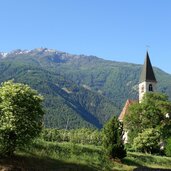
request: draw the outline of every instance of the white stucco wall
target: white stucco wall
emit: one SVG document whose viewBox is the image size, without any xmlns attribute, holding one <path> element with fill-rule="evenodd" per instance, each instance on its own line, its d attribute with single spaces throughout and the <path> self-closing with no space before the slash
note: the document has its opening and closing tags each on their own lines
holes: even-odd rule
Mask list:
<svg viewBox="0 0 171 171">
<path fill-rule="evenodd" d="M 153 88 L 153 92 L 157 91 L 156 90 L 156 83 L 154 82 L 147 82 L 145 81 L 139 84 L 139 102 L 141 103 L 143 96 L 146 92 L 150 92 L 149 89 L 149 85 L 151 84 Z M 141 87 L 144 87 L 144 91 L 142 91 L 143 88 Z"/>
</svg>

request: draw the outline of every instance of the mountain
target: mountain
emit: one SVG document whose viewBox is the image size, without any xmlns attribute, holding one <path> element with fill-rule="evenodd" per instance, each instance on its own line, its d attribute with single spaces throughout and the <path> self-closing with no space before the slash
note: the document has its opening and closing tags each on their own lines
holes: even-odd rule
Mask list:
<svg viewBox="0 0 171 171">
<path fill-rule="evenodd" d="M 28 84 L 42 94 L 45 98 L 44 104 L 46 113 L 45 118 L 45 127 L 69 128 L 90 127 L 101 128 L 104 123 L 113 115 L 118 115 L 127 98 L 138 99 L 138 82 L 141 69 L 141 65 L 119 62 L 105 60 L 94 56 L 76 55 L 72 55 L 67 53 L 45 48 L 38 48 L 33 50 L 16 50 L 9 53 L 0 53 L 0 82 L 11 79 L 13 79 L 17 82 L 27 83 Z M 154 68 L 155 73 L 158 83 L 158 90 L 167 93 L 171 98 L 171 75 L 164 72 L 158 68 Z"/>
<path fill-rule="evenodd" d="M 45 110 L 46 114 L 44 119 L 45 121 L 45 126 L 48 127 L 66 128 L 68 129 L 72 128 L 87 127 L 94 127 L 101 128 L 104 123 L 118 110 L 113 103 L 108 98 L 93 91 L 88 89 L 87 87 L 76 85 L 72 80 L 66 79 L 61 75 L 45 69 L 39 60 L 41 60 L 34 55 L 35 51 L 29 53 L 15 51 L 11 53 L 4 57 L 1 54 L 0 63 L 0 74 L 1 72 L 0 83 L 6 80 L 13 79 L 17 82 L 25 83 L 29 85 L 40 92 L 45 98 L 44 102 Z"/>
</svg>

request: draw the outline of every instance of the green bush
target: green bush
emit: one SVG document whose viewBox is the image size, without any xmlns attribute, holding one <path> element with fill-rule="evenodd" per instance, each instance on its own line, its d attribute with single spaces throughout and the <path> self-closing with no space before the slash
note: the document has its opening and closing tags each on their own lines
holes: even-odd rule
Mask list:
<svg viewBox="0 0 171 171">
<path fill-rule="evenodd" d="M 137 151 L 148 153 L 150 153 L 159 152 L 160 148 L 159 141 L 160 143 L 160 133 L 157 129 L 151 128 L 147 128 L 149 129 L 145 129 L 141 134 L 140 132 L 136 138 L 134 138 L 133 143 L 133 148 Z"/>
<path fill-rule="evenodd" d="M 170 136 L 167 140 L 165 148 L 165 152 L 166 156 L 171 157 L 171 138 Z"/>
<path fill-rule="evenodd" d="M 10 156 L 11 155 L 12 155 L 16 148 L 24 145 L 28 143 L 33 138 L 39 134 L 42 128 L 42 123 L 44 111 L 42 110 L 42 106 L 41 104 L 42 100 L 42 96 L 40 96 L 37 92 L 26 85 L 17 83 L 13 83 L 13 81 L 7 81 L 9 82 L 4 82 L 0 88 L 0 116 L 1 114 L 0 121 L 0 150 L 1 154 Z"/>
</svg>

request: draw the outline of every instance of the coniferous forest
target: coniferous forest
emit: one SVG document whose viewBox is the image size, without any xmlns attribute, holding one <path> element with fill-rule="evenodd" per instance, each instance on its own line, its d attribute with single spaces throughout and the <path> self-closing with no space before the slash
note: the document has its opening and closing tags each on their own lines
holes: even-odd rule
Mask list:
<svg viewBox="0 0 171 171">
<path fill-rule="evenodd" d="M 78 128 L 83 127 L 102 128 L 102 125 L 114 115 L 118 115 L 127 99 L 138 99 L 138 89 L 139 77 L 142 65 L 117 62 L 104 60 L 94 56 L 74 55 L 44 48 L 40 48 L 29 51 L 16 50 L 7 54 L 7 56 L 0 55 L 0 74 L 1 72 L 0 82 L 14 79 L 14 82 L 26 83 L 45 97 L 44 103 L 45 111 L 44 123 L 46 127 L 65 129 Z M 154 68 L 158 83 L 158 91 L 165 93 L 171 97 L 171 75 L 168 74 L 157 68 Z"/>
</svg>

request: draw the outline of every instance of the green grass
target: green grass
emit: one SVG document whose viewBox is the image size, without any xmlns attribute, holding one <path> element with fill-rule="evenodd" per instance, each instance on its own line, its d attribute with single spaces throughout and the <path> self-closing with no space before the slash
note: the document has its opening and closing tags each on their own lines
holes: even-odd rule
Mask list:
<svg viewBox="0 0 171 171">
<path fill-rule="evenodd" d="M 135 168 L 145 166 L 149 168 L 163 168 L 167 169 L 171 168 L 171 158 L 144 154 L 140 153 L 135 153 L 129 152 L 127 157 L 123 159 L 122 163 L 118 161 L 118 162 L 110 160 L 106 158 L 101 147 L 90 145 L 85 145 L 69 143 L 57 143 L 47 142 L 39 140 L 36 140 L 33 144 L 28 147 L 24 149 L 17 150 L 14 157 L 8 158 L 0 158 L 0 170 L 5 167 L 10 168 L 24 168 L 25 170 L 32 169 L 36 171 L 73 171 L 98 171 L 102 170 L 109 171 L 130 171 Z"/>
<path fill-rule="evenodd" d="M 171 169 L 171 158 L 169 157 L 162 156 L 158 156 L 154 155 L 141 153 L 129 152 L 126 158 L 123 159 L 123 163 L 129 165 L 140 167 L 145 166 L 145 167 L 154 168 L 167 169 Z"/>
</svg>

